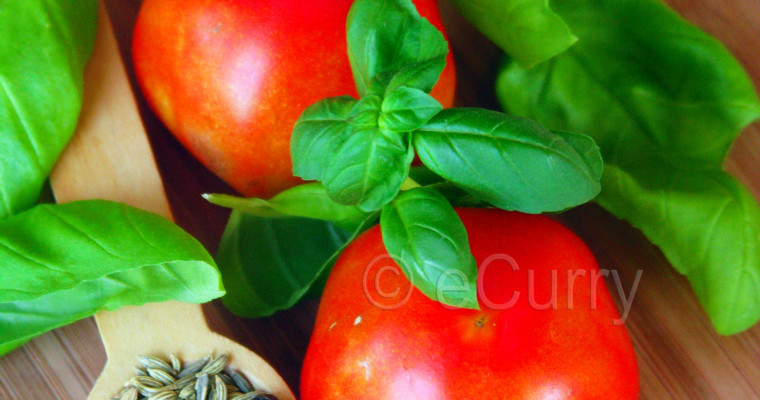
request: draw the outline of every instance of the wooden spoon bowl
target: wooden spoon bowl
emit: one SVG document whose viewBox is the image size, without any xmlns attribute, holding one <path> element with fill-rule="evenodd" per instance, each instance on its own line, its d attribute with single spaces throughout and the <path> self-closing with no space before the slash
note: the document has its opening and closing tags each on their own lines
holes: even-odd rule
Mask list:
<svg viewBox="0 0 760 400">
<path fill-rule="evenodd" d="M 107 14 L 101 3 L 99 18 L 99 27 L 94 52 L 85 72 L 85 89 L 84 102 L 77 131 L 51 175 L 51 183 L 58 202 L 97 198 L 123 202 L 164 216 L 172 220 L 170 208 L 124 68 Z M 108 361 L 88 398 L 100 400 L 113 398 L 134 374 L 133 367 L 138 364 L 137 356 L 146 355 L 167 359 L 172 353 L 184 362 L 194 361 L 211 353 L 215 356 L 228 353 L 230 366 L 246 377 L 256 389 L 273 393 L 279 400 L 291 400 L 295 398 L 281 377 L 260 357 L 246 348 L 210 330 L 204 318 L 200 305 L 173 301 L 120 308 L 116 311 L 103 311 L 95 316 L 105 348 Z"/>
</svg>

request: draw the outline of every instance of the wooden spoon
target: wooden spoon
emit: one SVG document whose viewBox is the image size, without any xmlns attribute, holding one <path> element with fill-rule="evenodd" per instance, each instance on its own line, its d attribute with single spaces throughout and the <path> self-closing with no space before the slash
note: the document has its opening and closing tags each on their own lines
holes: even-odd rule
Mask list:
<svg viewBox="0 0 760 400">
<path fill-rule="evenodd" d="M 51 176 L 51 183 L 58 202 L 95 198 L 119 201 L 172 218 L 169 206 L 150 146 L 135 103 L 106 11 L 101 3 L 99 14 L 99 27 L 94 52 L 85 72 L 85 87 L 84 102 L 77 132 L 60 159 Z M 215 355 L 229 354 L 230 365 L 249 379 L 256 389 L 271 392 L 281 400 L 291 400 L 295 397 L 280 376 L 261 358 L 246 348 L 210 330 L 204 318 L 200 305 L 174 302 L 154 303 L 136 307 L 125 307 L 117 311 L 98 313 L 95 318 L 105 347 L 108 361 L 88 398 L 92 400 L 109 399 L 120 391 L 124 383 L 134 375 L 138 355 L 150 355 L 165 359 L 172 353 L 185 362 L 199 359 L 211 353 Z"/>
</svg>

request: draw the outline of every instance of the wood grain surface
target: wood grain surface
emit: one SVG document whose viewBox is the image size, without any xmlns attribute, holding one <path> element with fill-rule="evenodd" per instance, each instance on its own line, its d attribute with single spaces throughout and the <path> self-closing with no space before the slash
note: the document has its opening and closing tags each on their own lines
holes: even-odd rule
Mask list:
<svg viewBox="0 0 760 400">
<path fill-rule="evenodd" d="M 624 288 L 630 288 L 637 270 L 644 272 L 626 325 L 633 338 L 639 359 L 642 399 L 760 399 L 760 325 L 731 338 L 716 335 L 685 280 L 672 269 L 659 250 L 625 222 L 616 219 L 595 205 L 585 205 L 562 215 L 561 220 L 582 237 L 594 252 L 603 268 L 620 270 Z M 41 336 L 0 359 L 0 399 L 84 399 L 105 364 L 105 354 L 93 320 L 86 319 Z M 176 221 L 212 251 L 216 249 L 227 215 L 225 210 L 206 203 L 200 193 L 233 191 L 212 175 L 189 155 L 150 112 L 138 93 L 138 104 L 154 150 Z M 308 342 L 318 303 L 313 299 L 269 318 L 252 320 L 236 318 L 216 302 L 203 306 L 207 321 L 216 331 L 252 349 L 273 365 L 297 393 L 300 367 Z M 667 0 L 685 17 L 723 41 L 747 69 L 756 84 L 760 84 L 760 3 L 756 0 Z M 459 78 L 458 100 L 461 104 L 493 106 L 493 92 L 488 82 L 494 73 L 498 51 L 452 13 L 450 5 L 443 3 L 452 42 L 457 55 Z M 748 185 L 756 197 L 760 199 L 760 126 L 756 123 L 739 138 L 726 165 L 727 169 Z M 129 57 L 129 46 L 132 29 L 141 0 L 105 0 L 133 87 L 134 77 Z"/>
</svg>

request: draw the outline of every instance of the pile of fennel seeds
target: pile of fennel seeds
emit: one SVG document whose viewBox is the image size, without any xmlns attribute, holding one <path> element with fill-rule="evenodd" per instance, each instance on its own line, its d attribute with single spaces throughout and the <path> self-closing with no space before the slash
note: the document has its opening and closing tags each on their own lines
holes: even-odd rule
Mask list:
<svg viewBox="0 0 760 400">
<path fill-rule="evenodd" d="M 228 362 L 228 355 L 224 354 L 214 358 L 209 355 L 183 367 L 181 361 L 172 353 L 169 362 L 150 356 L 139 356 L 138 360 L 140 365 L 134 368 L 135 376 L 125 383 L 124 387 L 118 395 L 113 400 L 231 400 L 278 400 L 274 395 L 262 391 L 258 391 L 240 374 L 231 368 L 225 369 Z"/>
</svg>

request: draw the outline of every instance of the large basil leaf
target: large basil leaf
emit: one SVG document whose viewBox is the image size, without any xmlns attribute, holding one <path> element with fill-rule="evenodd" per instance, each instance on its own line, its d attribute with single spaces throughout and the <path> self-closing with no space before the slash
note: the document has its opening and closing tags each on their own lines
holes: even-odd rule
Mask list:
<svg viewBox="0 0 760 400">
<path fill-rule="evenodd" d="M 358 93 L 364 96 L 371 80 L 377 75 L 383 72 L 398 72 L 399 77 L 394 86 L 400 85 L 412 87 L 428 92 L 433 88 L 445 66 L 445 59 L 448 52 L 448 46 L 441 32 L 419 15 L 411 0 L 395 0 L 379 2 L 375 0 L 356 0 L 350 10 L 347 21 L 348 55 Z"/>
<path fill-rule="evenodd" d="M 559 135 L 530 120 L 483 109 L 448 109 L 442 111 L 426 124 L 415 132 L 413 138 L 414 147 L 423 163 L 437 174 L 455 183 L 474 195 L 502 209 L 534 213 L 549 211 L 559 211 L 585 202 L 593 198 L 600 190 L 599 175 L 602 161 L 591 140 L 587 139 L 580 153 Z"/>
<path fill-rule="evenodd" d="M 315 290 L 315 285 L 324 280 L 337 256 L 347 244 L 374 221 L 376 217 L 370 216 L 352 232 L 341 229 L 329 222 L 306 218 L 265 218 L 233 211 L 227 225 L 216 257 L 223 275 L 227 294 L 221 301 L 235 314 L 246 317 L 263 317 L 292 306 L 306 294 Z"/>
<path fill-rule="evenodd" d="M 244 198 L 221 194 L 211 194 L 203 196 L 211 203 L 236 210 L 249 215 L 270 218 L 302 217 L 332 222 L 344 229 L 351 231 L 364 221 L 367 214 L 354 206 L 347 206 L 336 203 L 329 198 L 324 188 L 320 183 L 312 182 L 293 187 L 280 193 L 268 200 L 257 198 Z"/>
<path fill-rule="evenodd" d="M 97 0 L 7 0 L 0 3 L 0 97 L 0 219 L 31 207 L 37 199 L 43 184 L 59 155 L 74 132 L 80 110 L 83 93 L 83 71 L 93 47 L 97 20 Z"/>
<path fill-rule="evenodd" d="M 603 181 L 604 193 L 597 201 L 618 217 L 626 219 L 639 228 L 654 244 L 658 245 L 677 270 L 686 275 L 694 290 L 718 331 L 725 334 L 737 332 L 754 324 L 760 317 L 760 219 L 760 209 L 752 195 L 737 180 L 719 169 L 696 172 L 671 166 L 666 159 L 659 158 L 652 153 L 653 157 L 629 157 L 614 165 L 607 165 Z"/>
<path fill-rule="evenodd" d="M 751 82 L 739 64 L 721 44 L 682 19 L 657 0 L 567 0 L 552 4 L 581 40 L 571 49 L 548 62 L 527 70 L 513 64 L 504 67 L 496 87 L 502 104 L 513 113 L 533 118 L 553 129 L 565 129 L 589 134 L 599 144 L 607 166 L 602 180 L 603 186 L 598 202 L 619 217 L 628 219 L 662 249 L 676 269 L 686 274 L 718 332 L 725 334 L 736 333 L 750 326 L 760 318 L 760 280 L 750 278 L 760 273 L 757 206 L 738 183 L 721 172 L 721 164 L 732 142 L 747 124 L 760 116 L 760 104 Z"/>
<path fill-rule="evenodd" d="M 506 52 L 522 66 L 527 68 L 537 64 L 565 51 L 577 41 L 570 29 L 560 16 L 552 11 L 547 0 L 451 0 L 463 16 L 486 36 Z"/>
<path fill-rule="evenodd" d="M 476 262 L 470 251 L 467 233 L 463 224 L 447 199 L 434 190 L 422 187 L 405 191 L 383 208 L 380 221 L 383 241 L 388 253 L 393 257 L 416 288 L 433 300 L 458 307 L 477 309 L 477 271 Z M 459 290 L 447 290 L 452 288 Z"/>
<path fill-rule="evenodd" d="M 160 216 L 113 202 L 93 200 L 56 205 L 40 205 L 0 221 L 0 350 L 1 355 L 39 334 L 91 315 L 100 310 L 114 310 L 122 306 L 172 300 L 199 303 L 207 302 L 224 294 L 220 275 L 213 260 L 200 243 L 175 225 Z"/>
<path fill-rule="evenodd" d="M 720 165 L 728 149 L 742 127 L 757 117 L 759 111 L 757 97 L 751 82 L 739 64 L 717 40 L 700 31 L 657 0 L 599 0 L 585 1 L 574 0 L 558 2 L 554 6 L 582 40 L 565 54 L 535 68 L 525 70 L 514 64 L 510 65 L 499 78 L 498 91 L 504 106 L 521 115 L 529 115 L 553 129 L 571 129 L 590 134 L 600 146 L 606 159 L 619 140 L 621 129 L 632 130 L 664 151 L 676 155 L 680 163 L 706 163 L 710 165 Z"/>
</svg>

